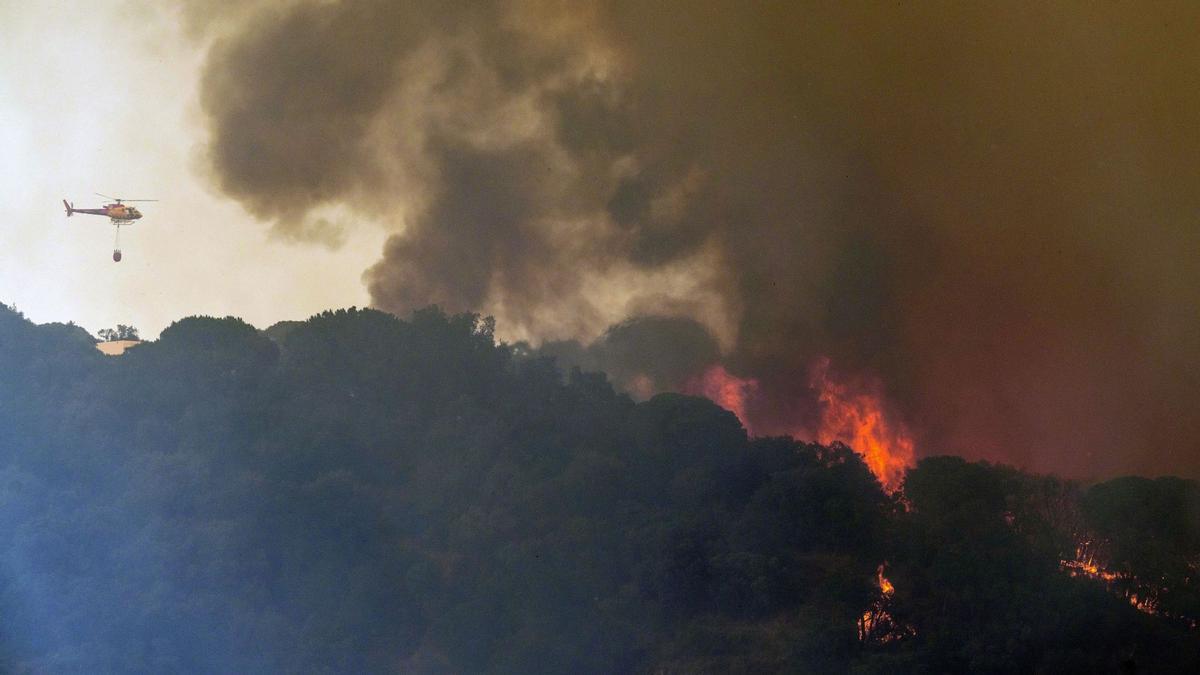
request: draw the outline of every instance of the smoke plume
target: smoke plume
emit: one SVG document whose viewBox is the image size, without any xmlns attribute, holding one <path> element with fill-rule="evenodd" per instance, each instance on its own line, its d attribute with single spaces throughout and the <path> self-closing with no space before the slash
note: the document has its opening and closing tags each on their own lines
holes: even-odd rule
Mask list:
<svg viewBox="0 0 1200 675">
<path fill-rule="evenodd" d="M 756 431 L 773 432 L 806 427 L 820 407 L 809 374 L 820 356 L 851 376 L 877 380 L 925 454 L 951 452 L 1090 477 L 1133 471 L 1200 474 L 1200 229 L 1194 224 L 1200 205 L 1200 46 L 1192 34 L 1200 13 L 1194 5 L 986 4 L 587 2 L 520 1 L 425 3 L 299 1 L 255 12 L 221 3 L 190 3 L 188 24 L 213 36 L 200 96 L 210 127 L 209 164 L 214 182 L 284 237 L 337 245 L 341 229 L 368 220 L 393 228 L 380 260 L 363 274 L 376 305 L 401 314 L 430 303 L 495 315 L 506 338 L 558 342 L 554 349 L 605 364 L 626 387 L 677 388 L 715 364 L 758 384 L 745 412 Z M 682 347 L 670 363 L 656 356 L 685 325 Z"/>
</svg>

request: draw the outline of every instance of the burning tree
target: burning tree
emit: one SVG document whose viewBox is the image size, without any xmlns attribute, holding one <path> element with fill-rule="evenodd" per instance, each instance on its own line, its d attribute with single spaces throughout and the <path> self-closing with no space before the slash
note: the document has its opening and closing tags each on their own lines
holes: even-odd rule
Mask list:
<svg viewBox="0 0 1200 675">
<path fill-rule="evenodd" d="M 887 492 L 894 493 L 900 488 L 906 470 L 914 465 L 915 443 L 907 427 L 887 407 L 882 385 L 878 380 L 865 377 L 844 380 L 832 374 L 830 359 L 822 357 L 812 364 L 810 384 L 820 407 L 820 421 L 816 429 L 792 428 L 788 434 L 797 439 L 812 438 L 822 445 L 843 444 L 857 452 Z M 706 397 L 734 413 L 753 434 L 748 410 L 752 399 L 759 393 L 759 383 L 755 379 L 738 377 L 717 363 L 705 370 L 702 375 L 690 381 L 685 388 L 686 392 Z"/>
<path fill-rule="evenodd" d="M 861 643 L 878 644 L 885 644 L 908 637 L 916 636 L 917 632 L 915 627 L 898 622 L 889 611 L 895 591 L 894 585 L 884 575 L 885 563 L 878 566 L 876 583 L 879 589 L 879 595 L 864 612 L 858 622 L 858 638 Z"/>
<path fill-rule="evenodd" d="M 886 410 L 880 384 L 876 381 L 853 382 L 839 381 L 831 376 L 829 359 L 820 359 L 813 365 L 812 384 L 817 393 L 822 407 L 821 423 L 816 440 L 823 445 L 841 441 L 858 452 L 887 491 L 894 492 L 901 486 L 905 472 L 914 464 L 914 441 L 905 426 Z"/>
</svg>

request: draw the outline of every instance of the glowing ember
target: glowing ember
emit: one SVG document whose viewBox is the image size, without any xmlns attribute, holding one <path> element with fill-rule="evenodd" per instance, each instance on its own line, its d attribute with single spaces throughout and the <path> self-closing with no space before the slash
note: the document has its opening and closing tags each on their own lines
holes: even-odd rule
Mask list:
<svg viewBox="0 0 1200 675">
<path fill-rule="evenodd" d="M 906 470 L 914 464 L 914 442 L 904 425 L 888 417 L 884 409 L 878 385 L 855 387 L 830 379 L 828 359 L 819 359 L 812 368 L 812 386 L 817 390 L 822 407 L 820 428 L 816 440 L 825 446 L 838 440 L 862 455 L 867 465 L 887 491 L 894 492 L 899 488 Z"/>
<path fill-rule="evenodd" d="M 1123 577 L 1119 574 L 1105 569 L 1098 564 L 1094 556 L 1088 550 L 1090 546 L 1086 542 L 1077 546 L 1075 559 L 1060 561 L 1061 567 L 1072 576 L 1083 576 L 1111 583 Z"/>
<path fill-rule="evenodd" d="M 722 407 L 734 413 L 749 430 L 746 412 L 746 405 L 749 398 L 758 388 L 757 380 L 739 378 L 731 374 L 721 365 L 717 364 L 708 368 L 700 378 L 689 383 L 686 389 L 688 393 L 705 396 Z"/>
<path fill-rule="evenodd" d="M 1130 574 L 1111 571 L 1098 561 L 1092 550 L 1092 541 L 1084 540 L 1076 548 L 1076 555 L 1073 560 L 1060 560 L 1060 567 L 1073 577 L 1084 577 L 1105 583 L 1110 591 L 1122 596 L 1135 608 L 1144 613 L 1154 615 L 1159 613 L 1158 597 L 1160 589 L 1150 584 L 1143 583 Z"/>
<path fill-rule="evenodd" d="M 1141 597 L 1136 593 L 1131 593 L 1127 598 L 1131 605 L 1140 611 L 1147 614 L 1156 614 L 1158 604 L 1155 598 L 1149 597 Z"/>
</svg>

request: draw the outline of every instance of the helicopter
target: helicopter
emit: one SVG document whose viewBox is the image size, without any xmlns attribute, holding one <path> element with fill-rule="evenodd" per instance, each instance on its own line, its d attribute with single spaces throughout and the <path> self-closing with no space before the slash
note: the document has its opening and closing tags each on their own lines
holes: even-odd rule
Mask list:
<svg viewBox="0 0 1200 675">
<path fill-rule="evenodd" d="M 64 198 L 63 202 L 68 217 L 76 213 L 105 216 L 110 218 L 110 222 L 114 225 L 116 234 L 114 244 L 113 258 L 114 262 L 120 262 L 122 258 L 119 242 L 120 228 L 131 224 L 143 216 L 136 207 L 125 204 L 125 202 L 147 202 L 158 201 L 153 199 L 126 199 L 113 197 L 99 193 L 94 194 L 114 201 L 95 209 L 77 209 Z"/>
</svg>

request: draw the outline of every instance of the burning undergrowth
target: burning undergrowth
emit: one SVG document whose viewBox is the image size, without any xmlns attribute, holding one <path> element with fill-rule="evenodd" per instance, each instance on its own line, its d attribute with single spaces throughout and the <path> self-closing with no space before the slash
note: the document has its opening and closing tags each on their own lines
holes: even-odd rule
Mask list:
<svg viewBox="0 0 1200 675">
<path fill-rule="evenodd" d="M 1143 613 L 1162 616 L 1194 628 L 1200 625 L 1200 490 L 1194 482 L 1171 478 L 1150 479 L 1127 477 L 1092 487 L 1080 500 L 1081 526 L 1074 537 L 1075 549 L 1062 557 L 1060 568 L 1070 576 L 1086 579 L 1099 584 Z"/>
<path fill-rule="evenodd" d="M 1131 573 L 1115 571 L 1107 567 L 1097 549 L 1093 542 L 1085 540 L 1076 547 L 1075 558 L 1061 560 L 1062 569 L 1073 577 L 1081 577 L 1104 583 L 1109 591 L 1129 601 L 1130 605 L 1142 612 L 1153 615 L 1159 613 L 1159 596 L 1169 589 L 1145 580 L 1139 579 Z M 1196 627 L 1196 619 L 1186 619 L 1191 627 Z"/>
</svg>

